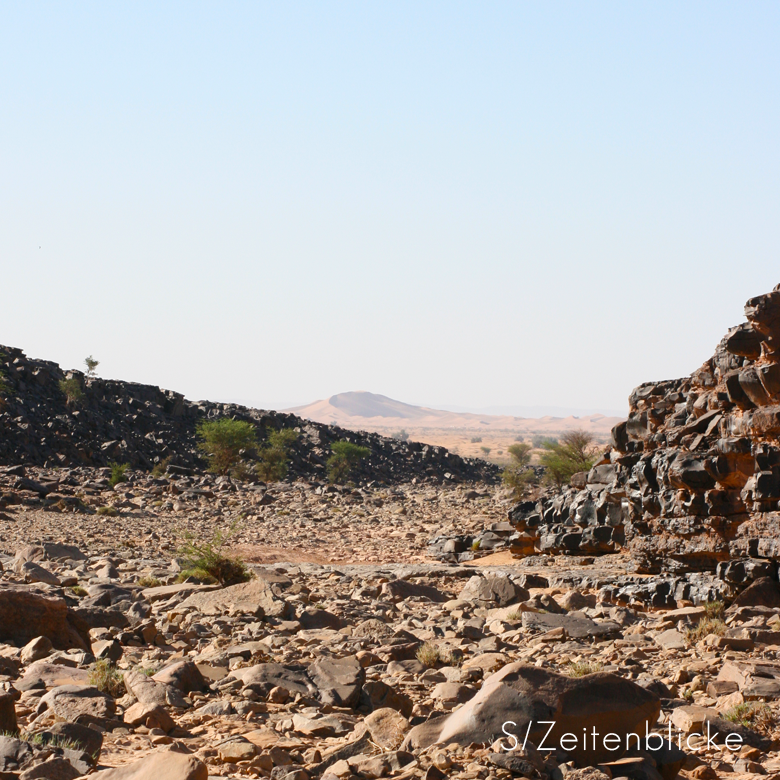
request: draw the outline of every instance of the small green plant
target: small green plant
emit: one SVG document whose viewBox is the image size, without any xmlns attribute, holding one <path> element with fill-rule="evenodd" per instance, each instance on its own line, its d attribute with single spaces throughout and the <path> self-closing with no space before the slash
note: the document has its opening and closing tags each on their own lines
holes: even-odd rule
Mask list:
<svg viewBox="0 0 780 780">
<path fill-rule="evenodd" d="M 482 438 L 481 436 L 474 436 L 470 438 L 471 443 L 481 443 L 483 439 Z"/>
<path fill-rule="evenodd" d="M 568 675 L 575 678 L 582 677 L 599 672 L 603 669 L 603 664 L 597 661 L 587 662 L 589 661 L 571 662 L 568 668 Z"/>
<path fill-rule="evenodd" d="M 481 546 L 481 541 L 480 539 L 476 539 L 472 542 L 471 546 L 471 550 L 475 552 L 479 550 Z"/>
<path fill-rule="evenodd" d="M 370 449 L 347 441 L 340 441 L 332 444 L 331 449 L 333 454 L 328 458 L 327 465 L 328 477 L 331 482 L 341 482 L 345 481 L 359 463 L 370 455 Z"/>
<path fill-rule="evenodd" d="M 257 473 L 261 480 L 268 482 L 280 481 L 286 477 L 290 450 L 298 438 L 298 433 L 292 429 L 283 429 L 278 431 L 272 431 L 268 436 L 266 444 L 259 450 L 258 455 Z"/>
<path fill-rule="evenodd" d="M 84 398 L 84 394 L 78 379 L 74 377 L 60 380 L 58 384 L 60 391 L 65 395 L 67 404 L 69 405 L 78 403 Z"/>
<path fill-rule="evenodd" d="M 77 585 L 71 587 L 70 590 L 76 597 L 82 598 L 88 595 L 86 589 L 81 586 Z"/>
<path fill-rule="evenodd" d="M 222 587 L 248 581 L 252 576 L 244 562 L 237 558 L 230 557 L 224 554 L 224 548 L 237 531 L 237 524 L 233 523 L 226 531 L 216 530 L 210 539 L 199 539 L 189 532 L 184 535 L 184 541 L 178 552 L 183 561 L 183 570 L 179 577 L 196 576 L 195 571 L 222 584 Z"/>
<path fill-rule="evenodd" d="M 709 635 L 723 636 L 726 633 L 727 627 L 724 621 L 718 618 L 705 617 L 698 622 L 695 626 L 687 629 L 685 635 L 687 640 L 692 646 Z"/>
<path fill-rule="evenodd" d="M 111 469 L 111 474 L 108 481 L 111 486 L 114 487 L 118 484 L 128 481 L 127 480 L 126 472 L 130 465 L 126 463 L 121 464 L 116 462 L 111 462 L 109 465 Z"/>
<path fill-rule="evenodd" d="M 91 355 L 84 359 L 84 362 L 87 368 L 86 375 L 89 378 L 94 378 L 96 375 L 96 369 L 99 365 L 99 361 L 95 359 Z"/>
<path fill-rule="evenodd" d="M 101 506 L 96 510 L 98 515 L 102 516 L 115 517 L 119 516 L 119 511 L 115 507 L 111 506 Z"/>
<path fill-rule="evenodd" d="M 202 421 L 197 425 L 197 432 L 201 440 L 198 446 L 207 456 L 210 470 L 215 473 L 226 475 L 239 464 L 243 453 L 250 454 L 256 450 L 257 442 L 255 426 L 251 422 L 237 420 L 225 417 L 216 420 Z"/>
<path fill-rule="evenodd" d="M 544 442 L 544 451 L 540 458 L 540 462 L 545 468 L 545 480 L 549 483 L 562 487 L 568 484 L 575 473 L 589 471 L 596 461 L 596 451 L 593 434 L 579 430 L 572 430 L 563 434 L 559 443 Z"/>
<path fill-rule="evenodd" d="M 687 688 L 682 691 L 682 698 L 691 703 L 694 699 L 694 693 L 691 688 Z"/>
<path fill-rule="evenodd" d="M 93 665 L 89 674 L 89 683 L 102 692 L 118 698 L 124 695 L 126 691 L 121 673 L 106 659 L 99 659 Z"/>
<path fill-rule="evenodd" d="M 202 584 L 215 584 L 218 582 L 216 578 L 203 568 L 194 568 L 190 567 L 180 572 L 175 579 L 176 584 L 181 584 L 189 581 L 194 580 Z"/>
<path fill-rule="evenodd" d="M 512 610 L 507 614 L 505 619 L 508 621 L 521 621 L 523 612 L 519 610 Z"/>
<path fill-rule="evenodd" d="M 750 701 L 741 703 L 729 710 L 724 715 L 725 719 L 737 724 L 763 732 L 767 734 L 771 732 L 777 720 L 776 716 L 770 707 L 766 703 Z"/>
<path fill-rule="evenodd" d="M 152 575 L 147 574 L 142 576 L 138 581 L 138 586 L 145 588 L 150 588 L 162 586 L 162 582 L 156 577 Z"/>
</svg>

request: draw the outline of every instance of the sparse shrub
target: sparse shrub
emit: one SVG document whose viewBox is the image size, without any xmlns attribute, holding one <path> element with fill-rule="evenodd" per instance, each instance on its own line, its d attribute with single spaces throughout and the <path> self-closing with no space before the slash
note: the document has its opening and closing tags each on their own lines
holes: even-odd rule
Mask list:
<svg viewBox="0 0 780 780">
<path fill-rule="evenodd" d="M 202 568 L 187 568 L 179 573 L 175 579 L 176 584 L 184 583 L 190 580 L 194 580 L 202 584 L 215 584 L 218 582 L 216 578 L 212 576 L 209 572 Z"/>
<path fill-rule="evenodd" d="M 752 701 L 741 703 L 729 710 L 724 714 L 724 718 L 729 721 L 767 734 L 771 733 L 776 723 L 777 719 L 774 712 L 766 703 Z"/>
<path fill-rule="evenodd" d="M 127 481 L 126 472 L 130 465 L 126 463 L 121 464 L 116 462 L 112 462 L 108 465 L 111 469 L 111 474 L 108 481 L 111 486 L 115 487 L 116 485 Z"/>
<path fill-rule="evenodd" d="M 533 448 L 538 449 L 542 449 L 546 448 L 551 445 L 554 445 L 558 443 L 558 439 L 554 437 L 544 436 L 540 435 L 532 436 L 532 444 Z"/>
<path fill-rule="evenodd" d="M 478 443 L 482 442 L 482 437 L 480 436 L 474 436 L 470 438 L 471 443 Z"/>
<path fill-rule="evenodd" d="M 716 620 L 723 620 L 725 609 L 725 604 L 721 601 L 717 600 L 715 601 L 711 601 L 704 604 L 705 613 L 708 618 Z"/>
<path fill-rule="evenodd" d="M 99 365 L 99 361 L 95 359 L 91 355 L 84 359 L 84 362 L 87 368 L 86 375 L 89 378 L 94 378 L 96 375 L 96 369 Z"/>
<path fill-rule="evenodd" d="M 686 630 L 686 639 L 691 645 L 695 645 L 699 641 L 711 634 L 718 636 L 722 636 L 726 633 L 727 627 L 724 621 L 718 618 L 705 617 L 699 621 L 696 625 Z"/>
<path fill-rule="evenodd" d="M 100 506 L 97 510 L 97 514 L 101 516 L 117 517 L 120 513 L 115 507 L 111 506 Z"/>
<path fill-rule="evenodd" d="M 515 498 L 519 498 L 526 493 L 529 488 L 536 484 L 537 480 L 536 474 L 533 469 L 529 467 L 531 458 L 532 446 L 524 442 L 510 445 L 507 450 L 512 458 L 512 464 L 504 469 L 502 473 L 502 479 L 505 485 L 512 489 Z"/>
<path fill-rule="evenodd" d="M 596 460 L 596 449 L 593 444 L 594 438 L 591 433 L 579 430 L 568 431 L 561 436 L 560 442 L 554 443 L 545 442 L 543 446 L 546 451 L 541 455 L 540 462 L 545 468 L 545 477 L 547 481 L 561 487 L 568 484 L 574 474 L 583 471 L 589 471 Z"/>
<path fill-rule="evenodd" d="M 569 663 L 568 674 L 571 677 L 581 677 L 596 673 L 603 669 L 603 663 L 596 661 L 582 661 Z"/>
<path fill-rule="evenodd" d="M 425 666 L 429 668 L 435 667 L 440 662 L 440 652 L 438 646 L 432 642 L 426 640 L 417 650 L 416 655 L 416 659 Z"/>
<path fill-rule="evenodd" d="M 522 611 L 518 610 L 513 610 L 506 615 L 506 621 L 518 621 L 522 620 Z"/>
<path fill-rule="evenodd" d="M 81 586 L 77 585 L 71 587 L 70 590 L 72 594 L 80 598 L 84 597 L 88 595 L 86 590 Z"/>
<path fill-rule="evenodd" d="M 462 662 L 463 657 L 461 651 L 447 646 L 441 647 L 430 641 L 426 641 L 417 649 L 416 656 L 417 660 L 427 667 L 432 668 L 439 664 L 450 666 L 459 666 Z"/>
<path fill-rule="evenodd" d="M 110 695 L 116 699 L 124 695 L 126 691 L 121 673 L 106 659 L 99 659 L 93 665 L 89 674 L 89 683 L 102 692 Z"/>
<path fill-rule="evenodd" d="M 331 482 L 342 482 L 351 474 L 358 463 L 370 455 L 370 449 L 347 441 L 339 441 L 331 445 L 332 453 L 327 462 L 328 476 Z"/>
<path fill-rule="evenodd" d="M 138 581 L 138 586 L 145 588 L 150 588 L 162 586 L 162 582 L 156 577 L 152 575 L 147 574 L 142 576 Z"/>
<path fill-rule="evenodd" d="M 266 445 L 259 450 L 256 470 L 259 477 L 265 482 L 281 481 L 286 476 L 288 466 L 290 450 L 298 437 L 298 433 L 292 429 L 283 429 L 278 431 L 272 431 L 268 436 Z"/>
<path fill-rule="evenodd" d="M 481 546 L 481 541 L 480 539 L 476 539 L 472 542 L 471 547 L 472 551 L 476 551 L 475 552 L 479 550 Z"/>
<path fill-rule="evenodd" d="M 84 398 L 84 394 L 78 379 L 74 377 L 60 380 L 58 384 L 60 391 L 65 395 L 67 404 L 76 404 Z"/>
<path fill-rule="evenodd" d="M 180 576 L 196 576 L 195 571 L 219 582 L 222 586 L 226 586 L 248 581 L 252 575 L 243 561 L 237 558 L 230 557 L 224 554 L 224 548 L 236 531 L 235 523 L 225 531 L 217 529 L 210 539 L 200 539 L 189 533 L 184 534 L 184 541 L 179 550 L 179 555 L 183 558 L 184 570 Z"/>
<path fill-rule="evenodd" d="M 485 446 L 481 446 L 480 449 L 482 451 L 485 456 L 489 455 L 491 451 L 491 447 Z"/>
<path fill-rule="evenodd" d="M 167 473 L 167 468 L 171 461 L 171 456 L 167 456 L 167 457 L 161 460 L 154 465 L 151 471 L 152 476 L 159 478 L 163 477 Z"/>
<path fill-rule="evenodd" d="M 409 433 L 405 429 L 401 429 L 398 433 L 393 434 L 393 438 L 399 441 L 405 442 L 409 440 Z"/>
<path fill-rule="evenodd" d="M 224 475 L 229 473 L 240 461 L 242 453 L 251 453 L 256 449 L 257 443 L 255 426 L 248 422 L 225 417 L 216 420 L 202 421 L 197 427 L 197 433 L 202 440 L 197 447 L 207 455 L 210 471 Z"/>
</svg>

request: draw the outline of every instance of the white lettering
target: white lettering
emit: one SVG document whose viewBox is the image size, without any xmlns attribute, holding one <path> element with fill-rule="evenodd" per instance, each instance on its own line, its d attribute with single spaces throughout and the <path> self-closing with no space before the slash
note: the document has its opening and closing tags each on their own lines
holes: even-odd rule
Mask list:
<svg viewBox="0 0 780 780">
<path fill-rule="evenodd" d="M 695 732 L 691 732 L 687 737 L 685 741 L 686 747 L 689 750 L 693 751 L 694 753 L 699 751 L 701 749 L 690 745 L 690 739 L 694 737 L 701 737 L 702 734 Z M 708 725 L 709 727 L 709 722 Z"/>
<path fill-rule="evenodd" d="M 509 752 L 516 750 L 519 745 L 519 743 L 514 733 L 506 730 L 506 725 L 516 726 L 517 724 L 512 721 L 507 721 L 502 724 L 502 732 L 508 737 L 514 741 L 514 745 L 506 750 Z"/>
<path fill-rule="evenodd" d="M 566 751 L 574 751 L 577 747 L 577 737 L 571 733 L 567 733 L 561 736 L 559 743 L 562 749 Z M 570 745 L 564 743 L 565 740 L 568 743 L 574 742 Z"/>
<path fill-rule="evenodd" d="M 718 747 L 714 740 L 719 734 L 719 732 L 715 732 L 715 734 L 711 736 L 711 725 L 710 721 L 707 721 L 707 740 L 706 749 L 717 749 Z"/>
<path fill-rule="evenodd" d="M 604 736 L 603 744 L 606 749 L 610 751 L 614 751 L 619 749 L 621 744 L 621 740 L 620 736 L 614 733 L 610 733 Z M 614 742 L 616 746 L 610 747 L 608 742 Z"/>
<path fill-rule="evenodd" d="M 742 735 L 734 733 L 729 733 L 725 739 L 725 744 L 728 750 L 732 752 L 735 752 L 741 749 L 743 739 Z M 738 743 L 732 746 L 729 741 L 733 739 L 738 741 Z"/>
<path fill-rule="evenodd" d="M 555 725 L 555 721 L 539 721 L 539 724 L 544 725 L 548 725 L 549 723 L 549 728 L 542 739 L 538 748 L 539 751 L 550 752 L 554 751 L 556 749 L 552 747 L 543 747 L 544 743 Z"/>
</svg>

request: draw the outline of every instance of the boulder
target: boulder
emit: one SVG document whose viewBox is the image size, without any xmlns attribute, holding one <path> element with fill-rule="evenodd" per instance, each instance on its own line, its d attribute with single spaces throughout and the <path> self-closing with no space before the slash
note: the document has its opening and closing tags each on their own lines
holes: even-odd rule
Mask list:
<svg viewBox="0 0 780 780">
<path fill-rule="evenodd" d="M 386 750 L 396 750 L 402 743 L 410 727 L 409 721 L 393 708 L 379 708 L 365 717 L 364 722 L 370 733 L 373 741 L 382 748 Z"/>
<path fill-rule="evenodd" d="M 457 744 L 489 743 L 502 734 L 502 726 L 510 721 L 515 724 L 507 727 L 522 740 L 526 733 L 535 745 L 540 746 L 549 727 L 540 721 L 556 722 L 545 742 L 559 746 L 561 736 L 567 733 L 580 734 L 595 727 L 600 734 L 617 733 L 621 748 L 609 752 L 599 740 L 585 744 L 580 739 L 567 753 L 580 766 L 594 765 L 617 758 L 625 751 L 627 734 L 642 734 L 656 723 L 660 710 L 660 698 L 628 680 L 606 673 L 599 673 L 579 678 L 565 677 L 534 666 L 513 662 L 485 680 L 479 692 L 459 709 L 450 715 L 432 719 L 412 729 L 404 744 L 422 749 L 433 744 Z"/>
<path fill-rule="evenodd" d="M 208 780 L 209 774 L 206 765 L 193 756 L 171 751 L 158 751 L 130 764 L 116 768 L 102 771 L 90 776 L 102 780 L 148 780 L 152 778 L 156 780 Z"/>
<path fill-rule="evenodd" d="M 51 709 L 58 719 L 66 721 L 74 721 L 82 715 L 103 719 L 112 717 L 116 711 L 116 705 L 113 698 L 91 686 L 64 685 L 53 689 L 42 697 L 38 706 L 38 714 L 42 713 L 47 708 Z"/>
<path fill-rule="evenodd" d="M 171 686 L 186 694 L 193 692 L 200 692 L 205 691 L 208 685 L 201 672 L 195 663 L 191 661 L 180 661 L 162 669 L 152 677 L 154 681 Z"/>
<path fill-rule="evenodd" d="M 157 681 L 138 670 L 132 670 L 125 673 L 123 677 L 126 688 L 138 701 L 144 704 L 158 705 L 162 707 L 170 706 L 178 708 L 185 708 L 189 706 L 182 694 L 177 688 Z"/>
<path fill-rule="evenodd" d="M 43 762 L 36 764 L 22 772 L 19 776 L 19 780 L 74 780 L 82 776 L 82 772 L 64 757 L 57 756 L 53 756 Z"/>
<path fill-rule="evenodd" d="M 734 599 L 729 609 L 735 610 L 741 607 L 751 606 L 752 607 L 760 606 L 774 608 L 780 607 L 780 588 L 775 580 L 769 577 L 762 577 L 755 580 Z"/>
<path fill-rule="evenodd" d="M 218 590 L 194 593 L 182 602 L 180 609 L 190 608 L 207 615 L 227 615 L 248 614 L 259 618 L 268 617 L 287 617 L 290 611 L 290 606 L 273 592 L 272 587 L 267 581 L 258 577 L 246 583 L 231 586 Z"/>
<path fill-rule="evenodd" d="M 447 601 L 449 597 L 436 588 L 431 586 L 410 582 L 406 580 L 396 579 L 383 584 L 381 591 L 381 596 L 392 601 L 399 601 L 408 598 L 423 598 L 434 602 L 441 603 Z"/>
<path fill-rule="evenodd" d="M 86 650 L 90 648 L 89 637 L 86 628 L 62 598 L 42 595 L 20 587 L 5 587 L 0 590 L 0 641 L 10 641 L 25 644 L 40 636 L 48 637 L 55 649 L 64 650 L 75 648 Z"/>
<path fill-rule="evenodd" d="M 21 697 L 21 693 L 10 684 L 3 681 L 0 685 L 0 733 L 5 733 L 16 734 L 18 729 L 15 708 L 15 703 Z"/>
<path fill-rule="evenodd" d="M 353 657 L 337 659 L 324 657 L 314 662 L 308 669 L 308 676 L 317 687 L 319 697 L 322 702 L 333 706 L 352 707 L 358 703 L 365 678 L 365 673 L 358 660 Z"/>
<path fill-rule="evenodd" d="M 293 695 L 297 693 L 307 696 L 313 696 L 317 694 L 317 690 L 303 669 L 287 667 L 274 663 L 264 663 L 249 667 L 238 669 L 231 672 L 230 677 L 240 680 L 246 688 L 254 691 L 265 698 L 273 687 L 283 688 Z"/>
<path fill-rule="evenodd" d="M 487 576 L 475 575 L 469 579 L 458 597 L 462 601 L 476 602 L 482 605 L 492 607 L 502 607 L 518 601 L 526 601 L 530 596 L 529 592 L 506 576 Z"/>
<path fill-rule="evenodd" d="M 597 622 L 579 612 L 571 612 L 567 614 L 556 614 L 523 612 L 521 617 L 523 628 L 534 633 L 546 633 L 556 629 L 564 629 L 568 637 L 575 638 L 580 638 L 596 636 L 605 636 L 619 633 L 621 627 L 616 623 L 609 621 Z"/>
</svg>

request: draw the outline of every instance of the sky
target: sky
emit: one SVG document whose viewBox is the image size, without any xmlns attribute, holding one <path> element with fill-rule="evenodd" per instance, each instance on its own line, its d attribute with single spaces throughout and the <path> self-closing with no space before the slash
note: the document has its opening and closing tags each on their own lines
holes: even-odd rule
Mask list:
<svg viewBox="0 0 780 780">
<path fill-rule="evenodd" d="M 743 302 L 780 284 L 780 4 L 773 2 L 393 2 L 40 2 L 0 0 L 0 342 L 75 369 L 89 353 L 101 361 L 99 375 L 177 389 L 188 397 L 283 408 L 351 390 L 367 390 L 411 403 L 443 408 L 553 407 L 626 412 L 628 393 L 640 382 L 685 376 L 707 359 L 728 328 L 743 321 Z"/>
</svg>

